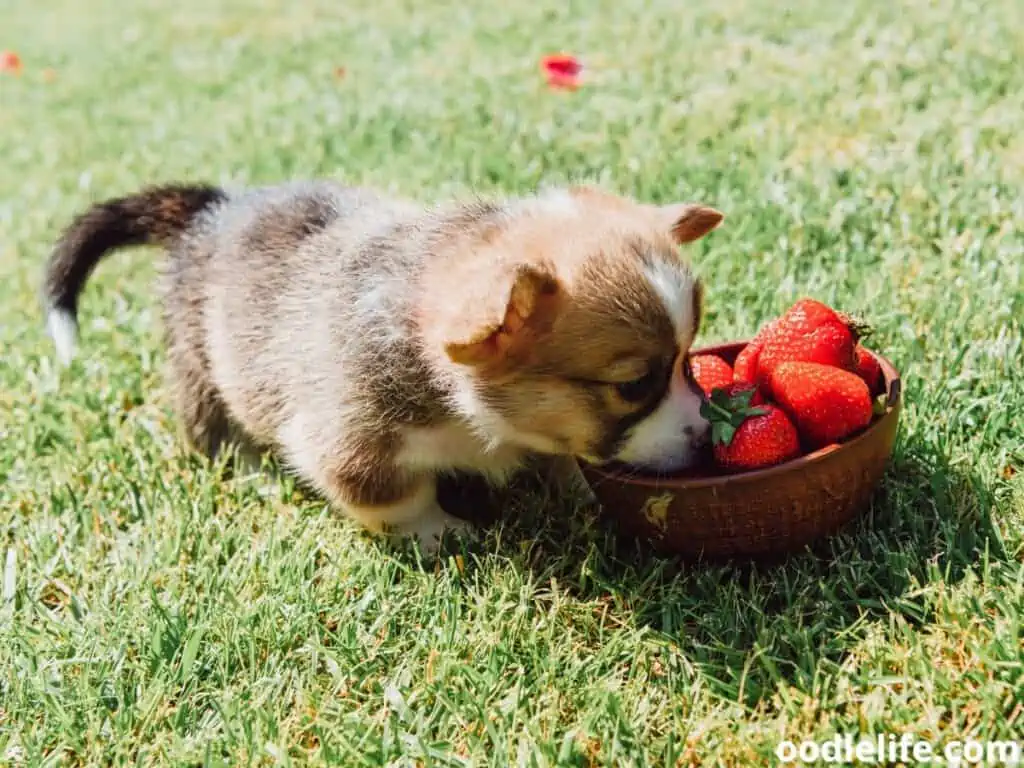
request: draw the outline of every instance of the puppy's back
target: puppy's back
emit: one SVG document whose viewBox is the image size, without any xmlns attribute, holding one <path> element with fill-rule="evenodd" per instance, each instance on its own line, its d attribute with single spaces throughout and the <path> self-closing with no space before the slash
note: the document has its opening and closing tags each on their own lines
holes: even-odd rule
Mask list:
<svg viewBox="0 0 1024 768">
<path fill-rule="evenodd" d="M 415 407 L 424 385 L 409 331 L 411 292 L 423 257 L 421 210 L 410 203 L 383 198 L 371 191 L 313 182 L 256 190 L 233 197 L 198 223 L 170 255 L 166 298 L 168 334 L 200 346 L 212 383 L 233 415 L 252 436 L 270 442 L 303 412 L 333 414 L 322 423 L 302 426 L 310 432 L 336 433 L 357 412 L 378 413 L 380 397 Z M 380 392 L 383 381 L 403 392 Z"/>
</svg>

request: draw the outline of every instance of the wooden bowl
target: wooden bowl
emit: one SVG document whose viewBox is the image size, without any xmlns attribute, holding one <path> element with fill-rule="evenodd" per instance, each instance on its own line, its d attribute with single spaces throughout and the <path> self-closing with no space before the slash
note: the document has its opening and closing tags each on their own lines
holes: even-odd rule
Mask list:
<svg viewBox="0 0 1024 768">
<path fill-rule="evenodd" d="M 892 363 L 872 352 L 880 364 L 885 378 L 886 410 L 861 433 L 840 444 L 829 446 L 775 467 L 734 474 L 715 473 L 707 467 L 669 476 L 638 475 L 633 468 L 581 464 L 581 469 L 605 513 L 615 518 L 623 532 L 650 540 L 658 550 L 689 556 L 710 557 L 773 555 L 789 553 L 836 531 L 864 508 L 884 474 L 894 446 L 901 404 L 901 381 Z M 716 354 L 732 363 L 745 341 L 697 350 L 690 354 Z"/>
</svg>

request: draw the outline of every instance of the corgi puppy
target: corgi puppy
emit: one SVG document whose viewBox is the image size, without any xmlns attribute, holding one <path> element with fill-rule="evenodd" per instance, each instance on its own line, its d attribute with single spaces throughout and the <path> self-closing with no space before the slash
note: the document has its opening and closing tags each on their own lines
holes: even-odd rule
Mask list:
<svg viewBox="0 0 1024 768">
<path fill-rule="evenodd" d="M 619 461 L 664 472 L 686 467 L 707 439 L 708 425 L 700 414 L 701 396 L 685 361 L 701 320 L 702 287 L 677 250 L 717 228 L 724 215 L 702 204 L 647 205 L 590 187 L 560 188 L 517 199 L 429 207 L 323 181 L 233 192 L 207 186 L 167 185 L 95 205 L 75 219 L 60 239 L 46 267 L 44 295 L 50 331 L 62 362 L 71 360 L 77 333 L 76 307 L 86 279 L 106 253 L 125 246 L 160 245 L 167 250 L 162 288 L 163 319 L 176 409 L 189 443 L 213 457 L 230 445 L 256 454 L 268 450 L 345 512 L 371 530 L 416 537 L 433 551 L 445 530 L 466 525 L 441 509 L 435 494 L 438 474 L 458 470 L 479 473 L 500 484 L 529 457 L 545 456 L 573 469 L 576 457 L 592 463 Z"/>
</svg>

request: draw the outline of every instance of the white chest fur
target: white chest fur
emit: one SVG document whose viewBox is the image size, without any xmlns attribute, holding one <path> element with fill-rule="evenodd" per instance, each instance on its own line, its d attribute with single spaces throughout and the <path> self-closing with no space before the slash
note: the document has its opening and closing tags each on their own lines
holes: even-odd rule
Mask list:
<svg viewBox="0 0 1024 768">
<path fill-rule="evenodd" d="M 413 471 L 433 471 L 460 470 L 478 472 L 497 482 L 507 479 L 511 473 L 521 465 L 527 453 L 523 449 L 504 443 L 495 444 L 484 441 L 466 426 L 459 424 L 449 424 L 444 426 L 409 428 L 403 432 L 403 445 L 397 456 L 397 464 Z"/>
</svg>

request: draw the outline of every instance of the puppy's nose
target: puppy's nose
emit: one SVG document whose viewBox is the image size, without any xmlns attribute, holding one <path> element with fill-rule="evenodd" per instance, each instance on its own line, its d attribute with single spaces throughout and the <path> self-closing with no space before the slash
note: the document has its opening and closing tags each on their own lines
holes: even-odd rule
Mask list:
<svg viewBox="0 0 1024 768">
<path fill-rule="evenodd" d="M 689 425 L 683 428 L 684 435 L 690 438 L 692 446 L 697 449 L 705 447 L 710 442 L 710 429 L 705 428 L 699 429 Z"/>
</svg>

